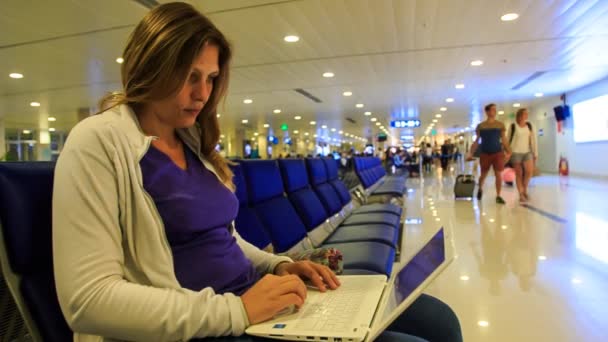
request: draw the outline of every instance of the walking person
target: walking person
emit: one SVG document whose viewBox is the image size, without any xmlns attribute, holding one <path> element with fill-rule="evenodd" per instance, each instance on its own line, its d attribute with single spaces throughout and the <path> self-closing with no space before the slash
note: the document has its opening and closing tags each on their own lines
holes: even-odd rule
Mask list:
<svg viewBox="0 0 608 342">
<path fill-rule="evenodd" d="M 512 155 L 509 162 L 512 164 L 516 174 L 516 182 L 518 191 L 520 198 L 520 202 L 526 202 L 529 200 L 528 193 L 528 186 L 533 173 L 536 161 L 538 157 L 538 149 L 537 142 L 532 125 L 528 120 L 529 111 L 525 108 L 520 108 L 516 114 L 516 122 L 511 124 L 507 135 L 509 138 L 509 144 L 512 151 Z"/>
<path fill-rule="evenodd" d="M 483 190 L 483 185 L 491 167 L 494 168 L 496 193 L 496 202 L 499 204 L 505 204 L 505 200 L 501 197 L 502 183 L 501 171 L 503 171 L 505 162 L 511 156 L 511 150 L 505 135 L 506 131 L 504 124 L 496 119 L 497 112 L 495 104 L 491 103 L 484 107 L 487 119 L 479 124 L 476 129 L 476 139 L 472 146 L 467 160 L 472 160 L 478 147 L 480 150 L 480 155 L 481 175 L 479 181 L 479 187 L 477 195 L 478 200 L 482 199 Z"/>
</svg>

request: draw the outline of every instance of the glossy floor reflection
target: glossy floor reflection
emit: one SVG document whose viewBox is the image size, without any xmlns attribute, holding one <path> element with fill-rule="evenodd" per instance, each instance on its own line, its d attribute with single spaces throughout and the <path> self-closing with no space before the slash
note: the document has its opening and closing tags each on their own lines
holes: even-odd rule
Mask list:
<svg viewBox="0 0 608 342">
<path fill-rule="evenodd" d="M 427 293 L 437 296 L 452 306 L 459 316 L 466 341 L 608 341 L 608 206 L 604 197 L 608 190 L 608 182 L 551 176 L 534 177 L 530 191 L 531 199 L 527 207 L 519 205 L 515 188 L 505 188 L 502 194 L 508 205 L 497 205 L 494 201 L 495 193 L 492 178 L 487 179 L 483 201 L 456 201 L 453 195 L 454 173 L 445 176 L 435 175 L 420 179 L 409 179 L 407 185 L 411 188 L 406 203 L 407 216 L 413 222 L 419 218 L 423 223 L 407 225 L 403 249 L 406 258 L 441 226 L 452 229 L 457 260 L 427 289 Z"/>
</svg>

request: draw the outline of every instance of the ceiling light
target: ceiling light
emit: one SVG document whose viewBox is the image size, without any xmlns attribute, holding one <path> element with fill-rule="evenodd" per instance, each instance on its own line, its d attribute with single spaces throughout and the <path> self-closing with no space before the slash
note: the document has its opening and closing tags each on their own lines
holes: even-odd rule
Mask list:
<svg viewBox="0 0 608 342">
<path fill-rule="evenodd" d="M 470 279 L 469 276 L 464 275 L 460 277 L 460 280 L 467 281 Z"/>
<path fill-rule="evenodd" d="M 244 98 L 243 103 L 248 104 L 250 104 L 254 101 L 251 99 L 245 99 Z"/>
<path fill-rule="evenodd" d="M 454 100 L 453 98 L 452 98 L 446 98 L 446 102 L 450 103 L 455 101 Z"/>
<path fill-rule="evenodd" d="M 335 76 L 333 72 L 324 72 L 322 76 L 326 78 L 333 78 Z"/>
<path fill-rule="evenodd" d="M 220 138 L 225 138 L 225 136 L 226 135 L 222 134 L 221 133 Z"/>
<path fill-rule="evenodd" d="M 456 84 L 455 87 L 457 89 L 464 89 L 465 87 L 465 85 L 461 83 L 460 84 Z"/>
<path fill-rule="evenodd" d="M 49 132 L 54 132 L 57 130 L 54 128 L 49 128 Z"/>
<path fill-rule="evenodd" d="M 24 77 L 23 74 L 17 73 L 11 73 L 10 72 L 9 77 L 15 79 L 20 79 Z"/>
<path fill-rule="evenodd" d="M 543 255 L 539 255 L 541 256 L 538 256 L 538 259 L 542 261 L 546 260 L 547 258 L 547 257 Z"/>
<path fill-rule="evenodd" d="M 309 133 L 307 132 L 304 133 L 305 136 L 309 136 Z"/>
<path fill-rule="evenodd" d="M 518 108 L 522 105 L 519 103 L 515 103 L 514 102 L 513 107 Z"/>
<path fill-rule="evenodd" d="M 446 107 L 442 107 L 441 106 L 440 111 L 447 111 L 447 108 Z"/>
<path fill-rule="evenodd" d="M 30 106 L 35 107 L 40 107 L 41 104 L 38 102 L 32 102 L 31 101 Z"/>
<path fill-rule="evenodd" d="M 473 66 L 479 66 L 483 65 L 484 62 L 481 60 L 475 60 L 471 62 L 470 65 Z"/>
<path fill-rule="evenodd" d="M 503 21 L 511 21 L 515 20 L 520 16 L 516 13 L 509 13 L 502 15 L 500 19 Z"/>
<path fill-rule="evenodd" d="M 51 122 L 57 121 L 56 120 L 56 118 L 54 117 L 49 117 L 47 120 Z"/>
<path fill-rule="evenodd" d="M 377 118 L 373 117 L 375 118 L 371 118 L 370 121 L 372 122 L 376 122 L 377 120 Z"/>
<path fill-rule="evenodd" d="M 316 125 L 316 121 L 310 121 L 310 125 Z"/>
<path fill-rule="evenodd" d="M 543 97 L 544 94 L 540 92 L 538 92 L 533 95 L 536 97 Z"/>
<path fill-rule="evenodd" d="M 505 113 L 502 109 L 501 111 L 498 111 L 499 116 L 500 115 L 503 115 Z"/>
<path fill-rule="evenodd" d="M 247 119 L 243 119 L 242 122 L 243 124 L 247 124 L 248 122 L 248 120 Z"/>
<path fill-rule="evenodd" d="M 508 226 L 507 225 L 503 225 L 502 224 L 501 229 L 504 230 L 508 229 Z"/>
<path fill-rule="evenodd" d="M 443 116 L 440 114 L 436 114 L 435 116 L 436 118 L 440 118 Z"/>
<path fill-rule="evenodd" d="M 335 132 L 337 130 L 335 128 L 331 128 L 331 132 Z"/>
<path fill-rule="evenodd" d="M 385 128 L 385 127 L 381 125 L 380 128 L 384 130 Z"/>
<path fill-rule="evenodd" d="M 116 61 L 118 64 L 122 64 L 124 61 L 124 59 L 122 57 L 118 57 L 117 59 L 116 57 Z"/>
<path fill-rule="evenodd" d="M 578 284 L 582 283 L 582 280 L 578 278 L 572 278 L 572 280 L 571 280 L 573 284 Z"/>
<path fill-rule="evenodd" d="M 380 122 L 376 122 L 376 125 L 379 126 L 382 124 Z"/>
<path fill-rule="evenodd" d="M 294 130 L 293 132 L 294 134 L 298 134 L 300 132 L 298 130 Z"/>
<path fill-rule="evenodd" d="M 288 35 L 284 37 L 284 41 L 289 43 L 298 42 L 300 38 L 298 36 L 292 35 Z"/>
<path fill-rule="evenodd" d="M 327 129 L 327 126 L 326 125 L 322 125 L 323 130 L 324 129 Z"/>
<path fill-rule="evenodd" d="M 218 113 L 217 115 L 216 113 L 217 118 L 220 118 L 221 116 L 222 115 Z"/>
<path fill-rule="evenodd" d="M 319 136 L 316 134 L 314 134 L 313 137 L 316 138 Z"/>
<path fill-rule="evenodd" d="M 439 121 L 437 119 L 433 119 L 432 122 L 435 123 Z"/>
<path fill-rule="evenodd" d="M 365 116 L 369 116 L 372 115 L 372 112 L 368 111 L 364 113 Z"/>
<path fill-rule="evenodd" d="M 255 131 L 254 136 L 258 136 L 259 134 L 260 133 L 256 132 Z"/>
<path fill-rule="evenodd" d="M 356 103 L 356 108 L 363 108 L 364 106 L 364 104 L 358 103 L 357 105 Z"/>
<path fill-rule="evenodd" d="M 343 91 L 343 96 L 347 96 L 346 97 L 352 96 L 353 93 L 350 91 L 345 91 L 344 93 Z"/>
<path fill-rule="evenodd" d="M 32 132 L 29 130 L 23 130 L 22 133 L 25 134 L 29 134 Z"/>
<path fill-rule="evenodd" d="M 273 112 L 274 113 L 276 114 L 281 113 L 281 110 L 279 109 L 274 109 Z"/>
<path fill-rule="evenodd" d="M 481 320 L 483 321 L 478 321 L 478 325 L 482 327 L 487 327 L 489 326 L 489 322 L 485 321 Z"/>
<path fill-rule="evenodd" d="M 341 129 L 338 133 L 341 135 L 344 133 Z"/>
<path fill-rule="evenodd" d="M 300 116 L 295 116 L 294 119 L 296 120 L 300 120 L 303 118 Z"/>
<path fill-rule="evenodd" d="M 268 124 L 264 124 L 263 127 L 265 128 L 269 128 L 270 125 Z"/>
</svg>

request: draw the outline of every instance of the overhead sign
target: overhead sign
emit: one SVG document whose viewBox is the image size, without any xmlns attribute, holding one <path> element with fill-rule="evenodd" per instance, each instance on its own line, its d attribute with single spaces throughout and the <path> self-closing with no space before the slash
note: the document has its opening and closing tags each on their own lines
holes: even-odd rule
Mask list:
<svg viewBox="0 0 608 342">
<path fill-rule="evenodd" d="M 284 123 L 285 124 L 283 124 L 280 126 L 281 130 L 286 131 L 288 130 L 288 125 Z"/>
<path fill-rule="evenodd" d="M 401 140 L 414 140 L 415 136 L 414 138 L 414 135 L 402 135 L 401 138 Z"/>
<path fill-rule="evenodd" d="M 390 126 L 396 128 L 410 128 L 419 127 L 421 124 L 420 120 L 395 120 L 390 122 Z"/>
<path fill-rule="evenodd" d="M 436 129 L 432 129 L 431 134 L 432 136 L 436 136 L 437 134 L 437 133 Z"/>
</svg>

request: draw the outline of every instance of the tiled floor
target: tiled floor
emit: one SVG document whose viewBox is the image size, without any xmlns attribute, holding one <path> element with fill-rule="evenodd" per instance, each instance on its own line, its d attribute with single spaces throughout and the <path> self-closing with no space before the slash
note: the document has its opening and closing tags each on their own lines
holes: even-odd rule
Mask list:
<svg viewBox="0 0 608 342">
<path fill-rule="evenodd" d="M 534 177 L 530 192 L 531 200 L 528 208 L 518 205 L 515 188 L 506 188 L 503 193 L 508 205 L 495 205 L 494 179 L 488 178 L 483 201 L 455 201 L 453 194 L 454 174 L 443 176 L 435 175 L 424 178 L 407 180 L 410 190 L 406 203 L 408 218 L 422 218 L 422 225 L 407 225 L 403 249 L 405 258 L 412 253 L 441 226 L 452 231 L 457 257 L 449 268 L 427 289 L 427 293 L 437 296 L 452 306 L 459 316 L 466 341 L 608 341 L 608 200 L 608 182 L 551 176 Z"/>
</svg>

